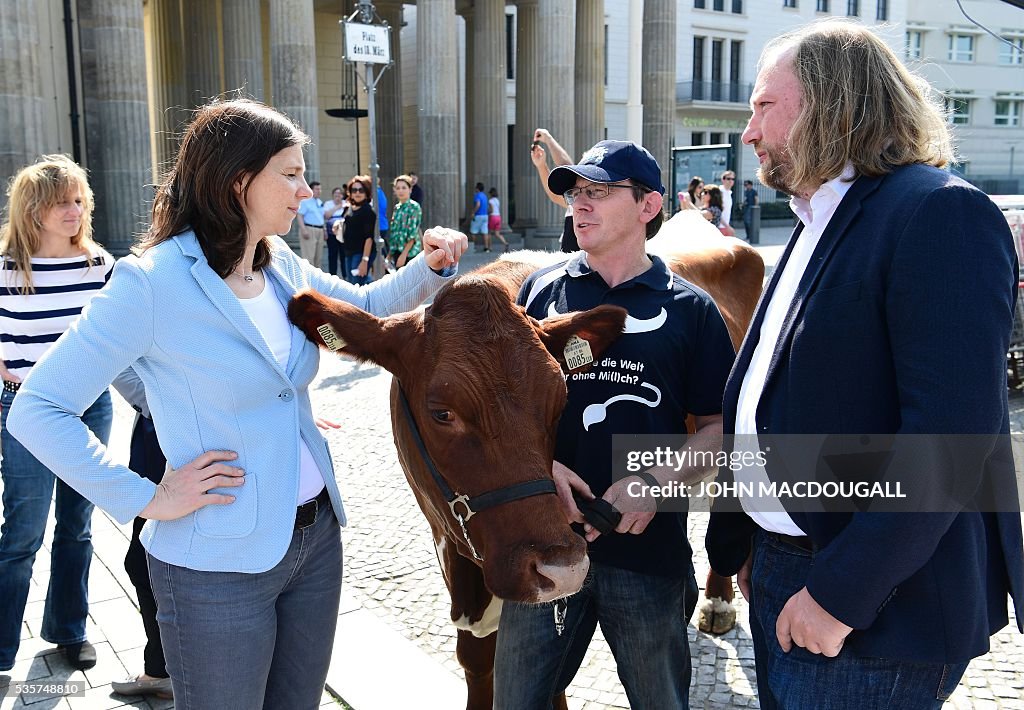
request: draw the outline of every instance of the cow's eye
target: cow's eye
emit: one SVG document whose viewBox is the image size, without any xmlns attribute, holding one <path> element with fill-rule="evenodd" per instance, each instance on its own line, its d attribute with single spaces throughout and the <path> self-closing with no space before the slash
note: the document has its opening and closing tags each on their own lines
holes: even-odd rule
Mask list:
<svg viewBox="0 0 1024 710">
<path fill-rule="evenodd" d="M 437 421 L 443 423 L 451 423 L 454 418 L 452 413 L 450 410 L 438 409 L 433 409 L 431 412 L 431 416 Z"/>
</svg>

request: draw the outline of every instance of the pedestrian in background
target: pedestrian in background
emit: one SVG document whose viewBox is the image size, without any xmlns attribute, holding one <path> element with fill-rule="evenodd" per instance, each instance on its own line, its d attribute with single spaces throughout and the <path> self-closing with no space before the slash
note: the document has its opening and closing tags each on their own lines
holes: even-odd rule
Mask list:
<svg viewBox="0 0 1024 710">
<path fill-rule="evenodd" d="M 753 228 L 754 208 L 758 203 L 758 196 L 751 180 L 744 180 L 743 218 L 745 233 L 745 237 L 749 242 Z"/>
<path fill-rule="evenodd" d="M 311 288 L 381 316 L 411 309 L 449 280 L 438 273 L 457 263 L 466 246 L 465 236 L 442 229 L 424 234 L 424 254 L 395 275 L 361 288 L 326 274 L 295 255 L 278 235 L 288 233 L 301 201 L 312 194 L 303 177 L 303 147 L 310 141 L 287 117 L 257 102 L 233 99 L 200 108 L 182 140 L 175 164 L 156 193 L 151 227 L 138 246 L 138 254 L 121 259 L 109 283 L 78 322 L 30 374 L 9 415 L 9 428 L 35 456 L 123 524 L 138 516 L 149 519 L 142 532 L 158 613 L 161 637 L 178 710 L 264 707 L 312 710 L 319 707 L 334 640 L 342 575 L 340 525 L 346 522 L 330 452 L 312 414 L 308 388 L 318 367 L 319 351 L 287 318 L 286 303 L 298 290 Z M 168 468 L 160 485 L 115 461 L 76 416 L 121 372 L 130 366 L 140 375 Z"/>
<path fill-rule="evenodd" d="M 349 206 L 345 211 L 343 227 L 345 238 L 345 248 L 346 258 L 345 279 L 356 285 L 365 285 L 372 281 L 371 269 L 376 256 L 374 241 L 374 224 L 377 218 L 370 202 L 371 179 L 366 175 L 356 175 L 347 183 Z"/>
<path fill-rule="evenodd" d="M 501 233 L 502 223 L 500 202 L 496 188 L 492 187 L 489 191 L 488 210 L 488 232 L 485 238 L 485 243 L 486 251 L 490 250 L 491 237 L 498 240 L 504 245 L 504 252 L 509 251 L 509 245 L 507 241 Z"/>
<path fill-rule="evenodd" d="M 92 553 L 91 530 L 92 504 L 22 445 L 7 426 L 12 405 L 23 395 L 22 382 L 59 338 L 77 320 L 84 307 L 106 285 L 115 260 L 92 239 L 93 196 L 84 170 L 64 155 L 48 155 L 14 175 L 8 189 L 8 219 L 0 228 L 0 254 L 3 260 L 3 281 L 0 285 L 0 340 L 2 344 L 0 410 L 0 471 L 3 481 L 3 524 L 0 530 L 0 672 L 12 669 L 18 653 L 34 560 L 42 542 L 56 487 L 55 526 L 48 585 L 41 629 L 42 639 L 59 646 L 72 668 L 87 669 L 96 665 L 96 649 L 87 641 L 88 581 Z M 105 445 L 112 425 L 112 404 L 106 385 L 91 390 L 70 412 L 82 418 L 83 435 Z M 72 386 L 82 372 L 78 362 L 54 374 L 56 387 Z M 55 452 L 62 448 L 54 441 Z"/>
<path fill-rule="evenodd" d="M 716 185 L 708 185 L 701 190 L 699 197 L 701 208 L 701 214 L 716 227 L 720 227 L 723 211 L 722 190 Z"/>
<path fill-rule="evenodd" d="M 400 175 L 393 182 L 393 189 L 397 202 L 391 222 L 389 253 L 388 258 L 395 267 L 400 269 L 421 251 L 422 245 L 420 232 L 422 213 L 420 205 L 411 199 L 412 182 L 409 175 Z"/>
<path fill-rule="evenodd" d="M 319 182 L 314 181 L 309 184 L 313 194 L 301 202 L 298 212 L 300 235 L 300 255 L 316 268 L 322 268 L 322 258 L 324 231 L 324 215 L 323 211 L 324 203 L 320 198 L 321 188 Z"/>
<path fill-rule="evenodd" d="M 340 229 L 336 234 L 334 225 L 342 221 L 345 209 L 348 205 L 343 187 L 337 187 L 332 190 L 332 199 L 325 204 L 323 211 L 325 222 L 325 238 L 327 243 L 328 261 L 328 273 L 338 275 L 339 261 L 343 270 L 345 265 L 344 257 L 343 234 Z"/>
</svg>

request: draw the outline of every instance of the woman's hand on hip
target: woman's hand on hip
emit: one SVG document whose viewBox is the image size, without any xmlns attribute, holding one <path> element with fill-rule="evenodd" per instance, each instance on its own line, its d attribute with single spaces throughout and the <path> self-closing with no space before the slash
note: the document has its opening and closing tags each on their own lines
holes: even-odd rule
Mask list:
<svg viewBox="0 0 1024 710">
<path fill-rule="evenodd" d="M 207 505 L 227 505 L 235 500 L 234 496 L 221 493 L 210 493 L 211 489 L 244 485 L 244 470 L 221 462 L 235 460 L 238 454 L 230 451 L 208 451 L 182 467 L 177 469 L 168 468 L 153 498 L 140 514 L 142 518 L 158 520 L 173 520 L 186 516 Z"/>
<path fill-rule="evenodd" d="M 425 231 L 422 240 L 424 256 L 430 269 L 439 270 L 451 265 L 458 263 L 461 257 L 468 249 L 468 239 L 466 235 L 456 230 L 438 226 Z"/>
</svg>

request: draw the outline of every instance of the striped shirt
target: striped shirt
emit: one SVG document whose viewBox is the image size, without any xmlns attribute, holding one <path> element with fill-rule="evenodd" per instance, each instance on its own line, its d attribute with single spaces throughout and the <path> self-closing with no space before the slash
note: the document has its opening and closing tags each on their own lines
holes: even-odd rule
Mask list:
<svg viewBox="0 0 1024 710">
<path fill-rule="evenodd" d="M 9 372 L 24 380 L 34 365 L 78 317 L 87 303 L 108 281 L 115 259 L 104 249 L 97 247 L 89 259 L 82 256 L 55 258 L 32 258 L 32 277 L 35 293 L 23 295 L 18 291 L 23 282 L 21 274 L 10 259 L 3 257 L 0 284 L 0 354 Z"/>
</svg>

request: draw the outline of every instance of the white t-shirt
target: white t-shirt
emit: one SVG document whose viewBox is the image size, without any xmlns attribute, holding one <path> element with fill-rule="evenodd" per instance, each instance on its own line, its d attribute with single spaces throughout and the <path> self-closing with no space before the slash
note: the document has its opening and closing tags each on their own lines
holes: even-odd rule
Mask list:
<svg viewBox="0 0 1024 710">
<path fill-rule="evenodd" d="M 490 216 L 500 216 L 500 205 L 499 198 L 495 197 L 491 197 L 489 200 L 490 210 Z"/>
<path fill-rule="evenodd" d="M 729 226 L 733 203 L 732 190 L 723 185 L 721 190 L 723 203 L 722 214 L 719 222 Z"/>
<path fill-rule="evenodd" d="M 282 366 L 286 366 L 290 354 L 291 326 L 283 306 L 277 298 L 272 286 L 265 281 L 264 289 L 257 297 L 239 300 L 248 315 L 265 340 L 274 356 Z M 297 506 L 316 497 L 324 487 L 324 477 L 317 465 L 306 443 L 300 436 L 300 476 L 297 500 Z"/>
</svg>

